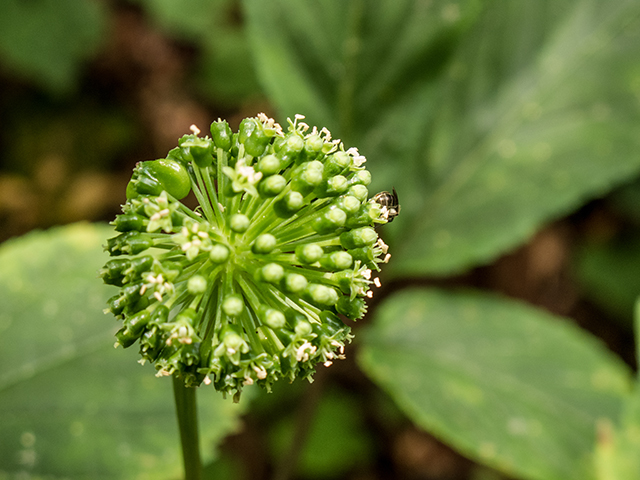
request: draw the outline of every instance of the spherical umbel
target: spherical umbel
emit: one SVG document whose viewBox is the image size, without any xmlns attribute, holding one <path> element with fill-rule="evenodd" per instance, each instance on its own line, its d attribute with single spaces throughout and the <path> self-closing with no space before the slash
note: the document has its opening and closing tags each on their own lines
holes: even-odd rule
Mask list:
<svg viewBox="0 0 640 480">
<path fill-rule="evenodd" d="M 236 134 L 221 119 L 211 125 L 211 137 L 201 137 L 195 126 L 192 134 L 183 136 L 165 159 L 138 163 L 127 189 L 127 202 L 113 223 L 119 235 L 107 241 L 106 249 L 113 257 L 100 272 L 104 282 L 120 289 L 108 302 L 108 310 L 123 322 L 116 336 L 118 345 L 128 347 L 137 343 L 143 360 L 154 363 L 159 375 L 180 375 L 188 386 L 211 384 L 218 390 L 238 397 L 244 385 L 257 384 L 269 389 L 277 379 L 311 378 L 316 364 L 330 365 L 333 360 L 343 357 L 345 343 L 351 340 L 350 330 L 339 316 L 355 320 L 365 315 L 367 297 L 371 297 L 372 272 L 390 257 L 373 226 L 392 221 L 397 195 L 369 197 L 370 174 L 364 167 L 365 158 L 354 148 L 346 148 L 325 129 L 309 128 L 298 115 L 285 133 L 275 121 L 262 114 L 242 121 Z M 194 211 L 179 201 L 191 192 L 200 204 Z"/>
</svg>

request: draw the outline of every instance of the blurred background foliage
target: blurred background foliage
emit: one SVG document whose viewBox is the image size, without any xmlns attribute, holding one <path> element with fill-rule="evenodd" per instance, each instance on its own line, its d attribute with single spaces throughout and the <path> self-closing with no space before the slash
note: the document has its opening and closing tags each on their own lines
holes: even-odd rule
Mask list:
<svg viewBox="0 0 640 480">
<path fill-rule="evenodd" d="M 640 396 L 630 394 L 635 360 L 632 313 L 640 285 L 640 4 L 634 0 L 243 0 L 4 0 L 0 5 L 0 219 L 0 361 L 0 478 L 179 478 L 177 435 L 168 385 L 110 346 L 113 326 L 100 312 L 108 291 L 94 276 L 104 260 L 99 246 L 110 230 L 102 225 L 79 224 L 17 238 L 29 232 L 80 221 L 107 222 L 117 213 L 134 163 L 163 156 L 194 123 L 204 129 L 216 117 L 227 118 L 235 129 L 240 119 L 263 111 L 282 122 L 297 113 L 360 149 L 375 177 L 370 193 L 397 188 L 403 213 L 381 232 L 394 255 L 347 360 L 320 372 L 314 385 L 280 385 L 270 396 L 256 391 L 238 408 L 206 392 L 200 400 L 208 478 L 401 479 L 579 479 L 620 480 L 640 478 L 637 460 Z"/>
</svg>

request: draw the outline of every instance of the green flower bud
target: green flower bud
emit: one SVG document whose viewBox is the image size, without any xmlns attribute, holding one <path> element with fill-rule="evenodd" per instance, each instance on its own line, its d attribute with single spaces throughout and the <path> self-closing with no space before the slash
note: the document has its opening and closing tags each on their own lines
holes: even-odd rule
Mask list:
<svg viewBox="0 0 640 480">
<path fill-rule="evenodd" d="M 320 185 L 323 180 L 323 166 L 321 162 L 315 160 L 303 164 L 295 169 L 292 173 L 292 178 L 291 187 L 293 191 L 300 192 L 302 195 L 306 195 L 312 192 L 316 186 Z"/>
<path fill-rule="evenodd" d="M 276 238 L 271 234 L 267 233 L 258 236 L 254 242 L 252 246 L 253 253 L 260 254 L 267 254 L 272 252 L 276 246 L 277 242 Z"/>
<path fill-rule="evenodd" d="M 320 260 L 321 265 L 326 268 L 332 270 L 344 270 L 349 268 L 352 266 L 353 260 L 352 256 L 348 253 L 344 251 L 338 251 L 330 254 L 324 255 Z"/>
<path fill-rule="evenodd" d="M 283 288 L 286 292 L 291 293 L 300 293 L 306 288 L 308 283 L 306 278 L 302 275 L 293 273 L 285 275 Z"/>
<path fill-rule="evenodd" d="M 237 398 L 245 385 L 257 384 L 269 390 L 278 379 L 311 378 L 317 363 L 329 364 L 344 356 L 344 345 L 351 340 L 350 329 L 339 320 L 337 313 L 352 319 L 361 318 L 366 310 L 366 298 L 371 296 L 371 273 L 390 258 L 386 247 L 372 227 L 386 223 L 379 203 L 368 199 L 369 174 L 363 166 L 364 159 L 354 147 L 347 150 L 324 129 L 310 128 L 297 115 L 286 132 L 273 120 L 262 114 L 242 121 L 235 134 L 222 119 L 211 124 L 211 138 L 199 136 L 198 128 L 181 138 L 165 159 L 138 163 L 127 188 L 127 202 L 113 223 L 120 234 L 108 240 L 105 249 L 113 256 L 99 272 L 104 282 L 115 286 L 119 292 L 108 300 L 108 308 L 122 324 L 115 338 L 126 348 L 138 342 L 141 358 L 152 363 L 161 375 L 178 375 L 188 387 L 206 383 Z M 179 200 L 191 192 L 199 205 L 193 210 Z"/>
<path fill-rule="evenodd" d="M 287 181 L 283 176 L 279 175 L 273 175 L 264 179 L 259 183 L 259 187 L 258 189 L 261 195 L 265 197 L 274 197 L 281 193 L 287 185 Z"/>
<path fill-rule="evenodd" d="M 362 318 L 366 310 L 366 304 L 362 298 L 358 298 L 350 299 L 349 297 L 343 296 L 338 301 L 336 305 L 336 310 L 340 313 L 344 315 L 348 318 L 352 320 L 356 320 Z"/>
<path fill-rule="evenodd" d="M 232 132 L 227 121 L 219 120 L 217 122 L 213 122 L 210 129 L 212 137 L 212 141 L 216 148 L 219 148 L 225 151 L 229 151 L 231 147 L 232 142 L 231 140 L 232 136 Z"/>
<path fill-rule="evenodd" d="M 340 235 L 340 242 L 343 247 L 347 249 L 358 248 L 373 245 L 378 238 L 378 236 L 374 229 L 370 227 L 364 227 L 345 232 Z"/>
<path fill-rule="evenodd" d="M 313 192 L 320 198 L 336 196 L 346 192 L 349 186 L 348 180 L 344 176 L 340 175 L 336 175 L 329 178 L 325 181 L 320 184 Z"/>
<path fill-rule="evenodd" d="M 185 167 L 180 163 L 176 161 L 168 159 L 158 159 L 160 160 L 140 162 L 136 167 L 132 181 L 138 183 L 134 186 L 139 194 L 159 195 L 163 190 L 179 200 L 187 196 L 191 189 L 191 183 L 189 175 Z"/>
<path fill-rule="evenodd" d="M 110 285 L 123 286 L 124 272 L 130 266 L 131 262 L 129 259 L 115 259 L 107 262 L 103 268 L 101 269 L 99 274 L 105 283 Z"/>
<path fill-rule="evenodd" d="M 305 296 L 310 302 L 328 306 L 335 305 L 339 299 L 339 295 L 334 288 L 320 284 L 309 284 L 305 290 Z"/>
<path fill-rule="evenodd" d="M 296 247 L 295 252 L 296 257 L 301 263 L 306 264 L 310 264 L 320 260 L 324 253 L 322 247 L 314 244 L 309 244 Z"/>
<path fill-rule="evenodd" d="M 195 275 L 188 280 L 187 285 L 188 292 L 192 295 L 199 295 L 205 293 L 207 286 L 207 279 L 200 275 Z"/>
<path fill-rule="evenodd" d="M 336 175 L 341 174 L 348 168 L 351 162 L 351 158 L 345 151 L 339 151 L 328 157 L 324 165 L 324 172 L 327 177 Z"/>
<path fill-rule="evenodd" d="M 222 304 L 222 309 L 226 315 L 231 317 L 235 317 L 239 315 L 243 312 L 244 308 L 244 302 L 243 298 L 239 295 L 230 295 L 225 298 Z"/>
<path fill-rule="evenodd" d="M 372 179 L 371 176 L 370 172 L 366 170 L 360 170 L 355 173 L 355 174 L 351 181 L 353 185 L 358 184 L 365 186 L 366 186 L 370 184 Z"/>
<path fill-rule="evenodd" d="M 273 329 L 279 329 L 285 326 L 286 322 L 285 315 L 281 311 L 271 308 L 269 308 L 263 305 L 259 312 L 259 316 L 262 321 L 268 326 Z"/>
<path fill-rule="evenodd" d="M 332 208 L 316 218 L 312 225 L 313 229 L 320 234 L 325 234 L 334 232 L 345 224 L 347 217 L 346 213 L 342 210 L 338 208 Z"/>
<path fill-rule="evenodd" d="M 258 119 L 250 118 L 245 118 L 240 124 L 240 128 L 238 134 L 238 141 L 245 145 L 245 151 L 250 155 L 254 156 L 259 156 L 263 154 L 271 139 L 271 135 L 266 132 Z"/>
<path fill-rule="evenodd" d="M 122 215 L 117 215 L 115 222 L 112 222 L 115 226 L 116 231 L 122 232 L 126 232 L 134 230 L 138 231 L 142 229 L 144 224 L 144 217 L 140 215 L 132 214 L 124 214 Z"/>
<path fill-rule="evenodd" d="M 249 228 L 250 222 L 249 218 L 245 215 L 241 214 L 235 214 L 230 217 L 230 227 L 234 232 L 239 233 L 243 233 Z"/>
<path fill-rule="evenodd" d="M 209 256 L 212 262 L 217 263 L 222 263 L 226 261 L 229 257 L 229 249 L 225 246 L 220 244 L 216 244 L 211 248 Z"/>
<path fill-rule="evenodd" d="M 301 193 L 295 191 L 287 193 L 280 199 L 274 203 L 274 213 L 281 218 L 289 218 L 300 210 L 304 205 L 304 198 Z"/>
<path fill-rule="evenodd" d="M 356 184 L 349 187 L 348 193 L 362 202 L 367 200 L 369 195 L 368 190 L 366 186 L 361 184 Z"/>
<path fill-rule="evenodd" d="M 307 156 L 311 158 L 315 158 L 322 150 L 324 142 L 321 136 L 317 134 L 310 134 L 305 140 L 304 149 L 307 154 Z"/>
<path fill-rule="evenodd" d="M 197 137 L 194 135 L 186 135 L 179 140 L 179 144 L 182 149 L 182 156 L 185 161 L 194 161 L 200 168 L 204 168 L 213 164 L 213 152 L 214 144 L 210 139 Z"/>
<path fill-rule="evenodd" d="M 257 170 L 262 173 L 265 177 L 276 174 L 280 171 L 281 167 L 281 163 L 280 159 L 276 156 L 271 154 L 272 155 L 266 155 L 259 160 L 257 164 Z"/>
<path fill-rule="evenodd" d="M 143 310 L 125 319 L 124 324 L 127 330 L 133 335 L 137 338 L 142 334 L 146 326 L 151 319 L 151 313 L 147 310 Z"/>
<path fill-rule="evenodd" d="M 263 267 L 259 272 L 260 274 L 259 278 L 264 281 L 270 283 L 277 283 L 281 281 L 284 276 L 284 271 L 283 267 L 279 264 L 275 263 L 269 263 Z"/>
</svg>

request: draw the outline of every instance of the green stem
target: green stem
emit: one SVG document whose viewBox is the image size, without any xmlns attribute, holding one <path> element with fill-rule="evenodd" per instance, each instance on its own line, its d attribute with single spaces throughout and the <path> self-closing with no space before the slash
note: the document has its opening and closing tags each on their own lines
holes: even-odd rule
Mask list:
<svg viewBox="0 0 640 480">
<path fill-rule="evenodd" d="M 197 418 L 196 397 L 196 387 L 186 387 L 183 378 L 173 374 L 173 381 L 174 395 L 182 448 L 185 477 L 185 480 L 202 480 L 202 467 L 200 455 Z"/>
<path fill-rule="evenodd" d="M 274 480 L 289 480 L 294 478 L 300 458 L 303 452 L 321 398 L 325 377 L 324 370 L 320 370 L 316 373 L 314 382 L 309 386 L 302 399 L 297 415 L 293 441 L 290 444 L 289 450 L 276 467 L 274 476 Z"/>
</svg>

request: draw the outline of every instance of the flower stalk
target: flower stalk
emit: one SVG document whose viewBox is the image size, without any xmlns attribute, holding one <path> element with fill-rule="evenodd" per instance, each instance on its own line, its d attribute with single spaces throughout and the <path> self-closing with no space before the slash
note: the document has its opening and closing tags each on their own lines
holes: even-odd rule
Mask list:
<svg viewBox="0 0 640 480">
<path fill-rule="evenodd" d="M 185 480 L 202 480 L 202 466 L 200 453 L 197 414 L 196 395 L 196 387 L 186 387 L 183 379 L 174 375 L 173 382 L 174 396 L 182 449 L 183 462 L 185 475 Z"/>
</svg>

